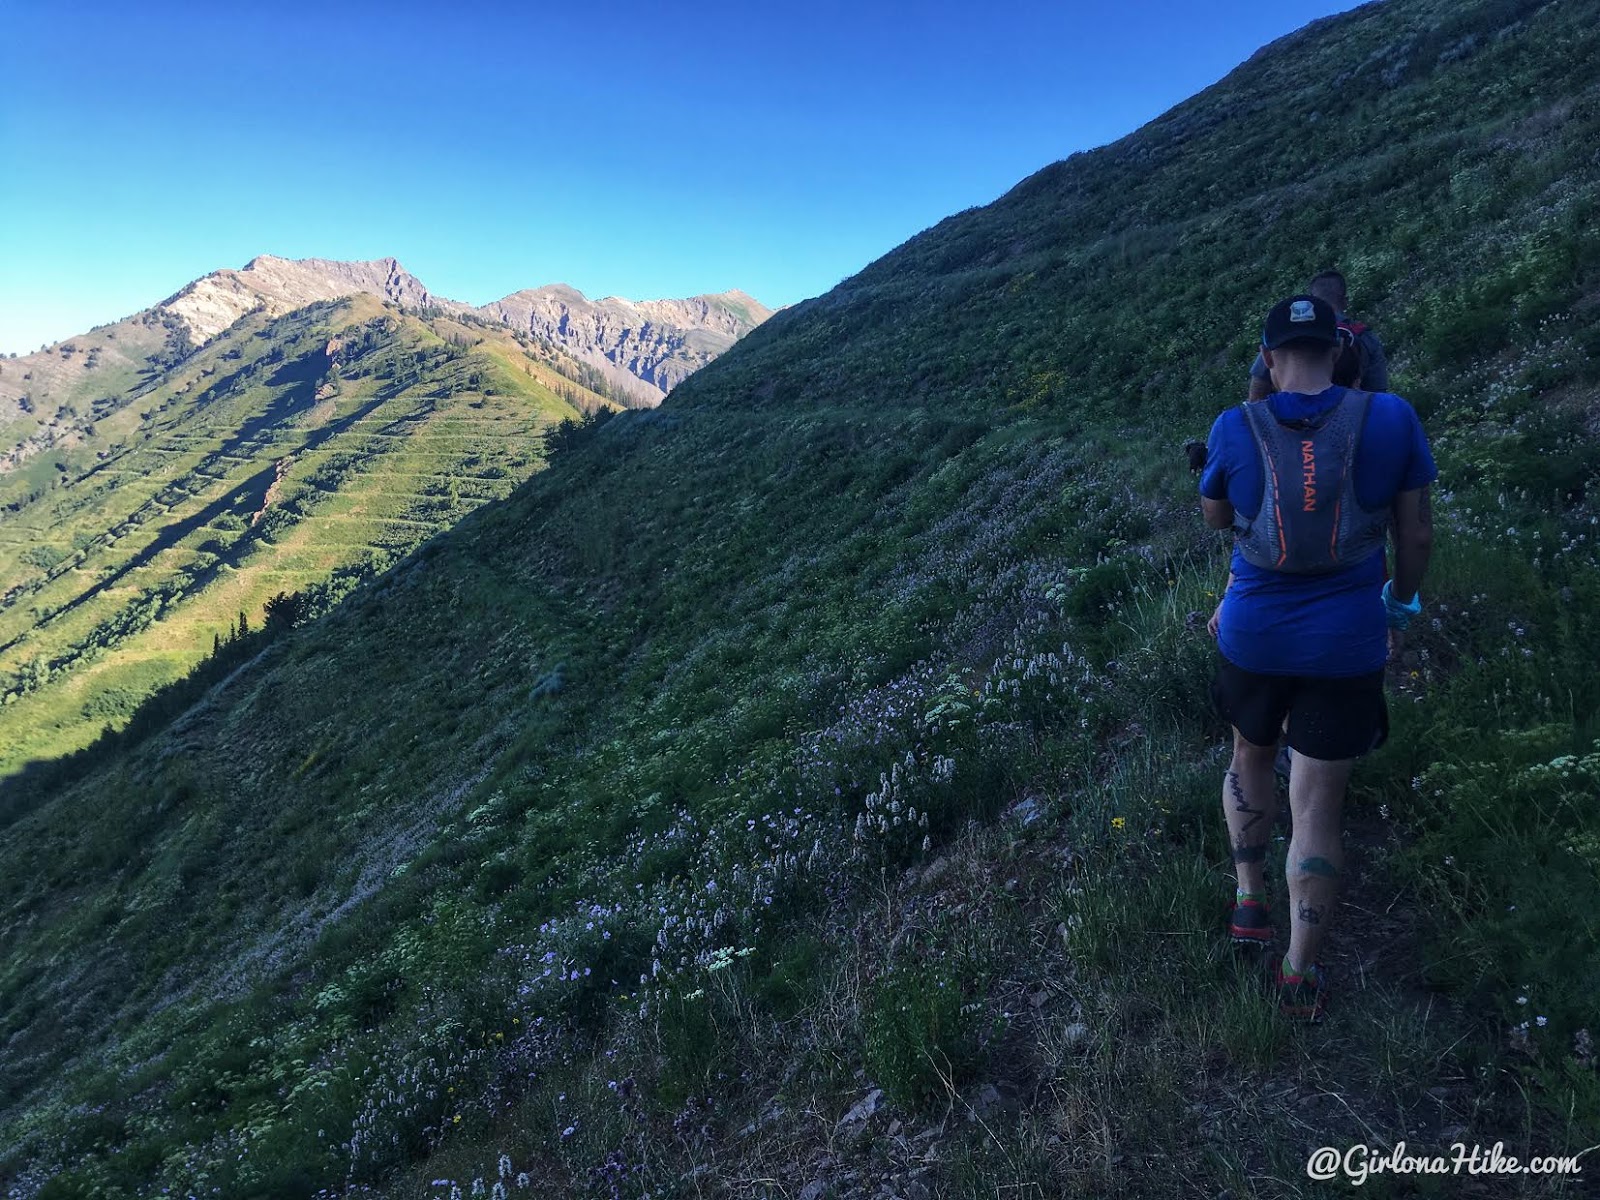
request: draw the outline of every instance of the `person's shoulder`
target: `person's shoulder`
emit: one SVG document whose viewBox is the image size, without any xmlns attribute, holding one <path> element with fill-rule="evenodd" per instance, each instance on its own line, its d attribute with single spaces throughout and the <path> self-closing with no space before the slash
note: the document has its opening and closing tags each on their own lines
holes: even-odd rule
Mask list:
<svg viewBox="0 0 1600 1200">
<path fill-rule="evenodd" d="M 1238 404 L 1233 404 L 1224 409 L 1218 414 L 1213 423 L 1212 430 L 1212 436 L 1226 436 L 1238 431 L 1245 431 L 1243 407 Z"/>
<path fill-rule="evenodd" d="M 1367 422 L 1363 425 L 1365 454 L 1377 455 L 1379 460 L 1408 463 L 1406 488 L 1423 486 L 1437 476 L 1426 432 L 1416 411 L 1408 400 L 1393 392 L 1373 392 Z"/>
<path fill-rule="evenodd" d="M 1208 459 L 1201 480 L 1201 491 L 1215 498 L 1222 498 L 1214 489 L 1221 485 L 1217 482 L 1245 465 L 1245 449 L 1250 437 L 1240 406 L 1232 404 L 1215 418 L 1207 440 Z"/>
<path fill-rule="evenodd" d="M 1391 419 L 1414 421 L 1419 419 L 1412 404 L 1398 393 L 1386 391 L 1372 391 L 1370 405 L 1373 414 Z"/>
</svg>

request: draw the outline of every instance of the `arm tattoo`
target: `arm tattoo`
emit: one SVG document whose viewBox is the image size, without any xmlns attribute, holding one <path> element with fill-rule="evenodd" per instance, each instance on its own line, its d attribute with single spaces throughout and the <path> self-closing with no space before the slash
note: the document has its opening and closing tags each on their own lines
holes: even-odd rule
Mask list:
<svg viewBox="0 0 1600 1200">
<path fill-rule="evenodd" d="M 1251 807 L 1246 800 L 1242 786 L 1236 773 L 1230 770 L 1226 772 L 1226 779 L 1230 794 L 1234 801 L 1234 811 L 1250 817 L 1240 831 L 1241 836 L 1255 826 L 1266 814 L 1264 809 Z"/>
<path fill-rule="evenodd" d="M 1297 904 L 1297 915 L 1299 920 L 1310 925 L 1319 925 L 1322 918 L 1323 907 L 1307 905 L 1303 899 Z"/>
<path fill-rule="evenodd" d="M 1300 861 L 1299 868 L 1302 872 L 1327 878 L 1337 878 L 1339 874 L 1338 868 L 1325 858 L 1313 856 Z"/>
</svg>

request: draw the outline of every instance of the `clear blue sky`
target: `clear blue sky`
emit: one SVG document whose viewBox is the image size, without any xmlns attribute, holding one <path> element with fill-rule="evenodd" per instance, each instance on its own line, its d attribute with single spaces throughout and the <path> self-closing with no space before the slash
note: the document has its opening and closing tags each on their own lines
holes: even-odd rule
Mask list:
<svg viewBox="0 0 1600 1200">
<path fill-rule="evenodd" d="M 413 3 L 71 3 L 13 0 L 0 8 L 0 351 L 26 351 L 152 304 L 194 277 L 263 254 L 369 259 L 393 254 L 438 294 L 480 304 L 520 288 L 563 280 L 592 295 L 677 296 L 740 287 L 775 306 L 818 294 L 948 213 L 989 201 L 1049 162 L 1117 138 L 1224 75 L 1266 41 L 1352 3 L 1329 0 L 1124 0 L 1120 3 L 894 3 L 869 0 L 585 4 L 506 0 L 459 6 Z"/>
</svg>

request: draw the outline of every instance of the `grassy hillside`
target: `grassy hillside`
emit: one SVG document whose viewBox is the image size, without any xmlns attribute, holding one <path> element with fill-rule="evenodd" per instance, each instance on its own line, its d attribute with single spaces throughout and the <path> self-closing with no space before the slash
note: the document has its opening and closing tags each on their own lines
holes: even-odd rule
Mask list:
<svg viewBox="0 0 1600 1200">
<path fill-rule="evenodd" d="M 0 445 L 7 448 L 0 461 L 0 513 L 15 512 L 24 498 L 58 484 L 56 463 L 81 458 L 86 443 L 94 443 L 96 425 L 158 379 L 164 368 L 181 359 L 192 348 L 178 322 L 168 315 L 149 310 L 18 358 L 0 358 Z"/>
<path fill-rule="evenodd" d="M 821 298 L 778 315 L 663 404 L 565 431 L 549 467 L 222 678 L 177 720 L 74 781 L 12 787 L 0 862 L 0 1164 L 17 1196 L 448 1194 L 528 1176 L 542 1194 L 621 1196 L 940 1195 L 1312 1195 L 1305 1155 L 1317 1145 L 1503 1143 L 1511 1154 L 1573 1153 L 1600 1141 L 1593 998 L 1600 986 L 1600 725 L 1596 296 L 1600 24 L 1585 4 L 1393 0 L 1311 26 L 1127 140 L 1046 169 L 991 206 L 952 217 Z M 1394 742 L 1358 773 L 1350 814 L 1351 881 L 1332 941 L 1337 1006 L 1324 1027 L 1289 1028 L 1219 934 L 1232 879 L 1217 804 L 1225 749 L 1204 697 L 1213 650 L 1202 629 L 1225 571 L 1224 544 L 1202 531 L 1179 447 L 1240 393 L 1263 309 L 1329 261 L 1343 264 L 1440 456 L 1439 543 L 1423 620 L 1391 682 Z M 1551 1181 L 1495 1179 L 1481 1195 L 1553 1194 Z"/>
<path fill-rule="evenodd" d="M 259 625 L 267 598 L 307 590 L 306 613 L 327 608 L 360 579 L 381 570 L 483 502 L 503 497 L 539 465 L 544 430 L 609 403 L 575 382 L 580 368 L 548 347 L 500 328 L 404 315 L 364 296 L 318 304 L 276 319 L 258 312 L 151 380 L 91 424 L 75 450 L 46 456 L 52 479 L 30 486 L 34 463 L 0 478 L 0 495 L 12 498 L 0 535 L 0 772 L 81 748 L 108 726 L 120 727 L 151 692 L 185 675 L 240 619 Z"/>
</svg>

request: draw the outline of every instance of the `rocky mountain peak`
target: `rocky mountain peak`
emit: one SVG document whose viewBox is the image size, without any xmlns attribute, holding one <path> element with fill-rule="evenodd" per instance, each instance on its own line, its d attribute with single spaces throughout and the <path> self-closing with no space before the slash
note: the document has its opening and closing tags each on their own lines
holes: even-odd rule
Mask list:
<svg viewBox="0 0 1600 1200">
<path fill-rule="evenodd" d="M 559 345 L 575 357 L 597 368 L 616 391 L 638 403 L 656 404 L 682 379 L 713 359 L 772 314 L 770 309 L 740 291 L 680 299 L 636 301 L 616 295 L 591 301 L 577 288 L 561 283 L 519 291 L 474 311 Z"/>
<path fill-rule="evenodd" d="M 371 294 L 407 307 L 420 307 L 434 300 L 422 282 L 404 270 L 394 257 L 363 261 L 312 259 L 293 260 L 265 254 L 256 256 L 240 270 L 223 269 L 195 281 L 157 307 L 179 319 L 194 344 L 201 344 L 220 333 L 250 311 L 261 306 L 274 316 L 314 302 L 360 293 Z"/>
</svg>

